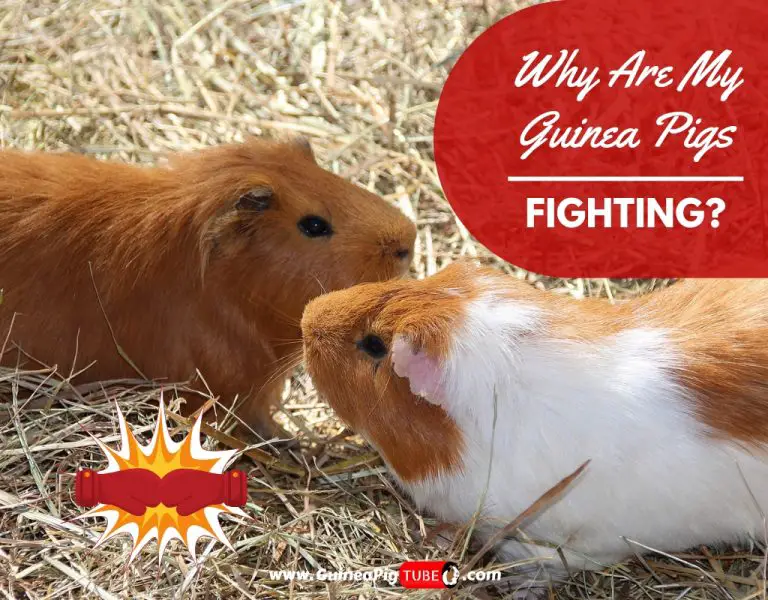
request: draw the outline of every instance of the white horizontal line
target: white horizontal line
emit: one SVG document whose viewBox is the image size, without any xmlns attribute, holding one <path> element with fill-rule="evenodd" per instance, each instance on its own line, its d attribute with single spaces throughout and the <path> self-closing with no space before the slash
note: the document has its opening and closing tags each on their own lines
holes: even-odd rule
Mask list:
<svg viewBox="0 0 768 600">
<path fill-rule="evenodd" d="M 744 182 L 744 176 L 508 176 L 508 182 Z"/>
</svg>

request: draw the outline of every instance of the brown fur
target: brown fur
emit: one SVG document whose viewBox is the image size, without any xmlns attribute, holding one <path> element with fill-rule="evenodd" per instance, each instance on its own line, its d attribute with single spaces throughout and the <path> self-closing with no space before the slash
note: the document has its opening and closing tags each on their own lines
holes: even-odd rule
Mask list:
<svg viewBox="0 0 768 600">
<path fill-rule="evenodd" d="M 300 359 L 299 319 L 305 304 L 318 294 L 364 281 L 382 280 L 403 274 L 409 262 L 397 253 L 411 248 L 416 234 L 412 223 L 380 198 L 318 167 L 306 144 L 254 140 L 177 157 L 168 168 L 147 168 L 98 161 L 78 155 L 0 153 L 0 286 L 6 295 L 0 309 L 0 331 L 12 333 L 2 364 L 34 366 L 31 356 L 66 373 L 93 363 L 78 379 L 84 381 L 137 376 L 135 371 L 116 351 L 116 341 L 145 376 L 168 381 L 188 380 L 198 368 L 213 392 L 229 403 L 236 396 L 250 398 L 242 416 L 253 425 L 263 424 L 284 372 Z M 333 237 L 310 239 L 300 233 L 296 221 L 311 213 L 328 219 L 334 228 Z M 235 207 L 242 193 L 266 187 L 273 190 L 270 207 L 261 212 Z"/>
<path fill-rule="evenodd" d="M 748 443 L 768 443 L 768 280 L 692 280 L 679 283 L 661 293 L 650 295 L 641 302 L 634 312 L 637 319 L 651 326 L 666 328 L 682 357 L 682 362 L 676 370 L 681 382 L 693 391 L 694 410 L 701 420 L 711 427 L 715 434 L 721 437 L 730 437 Z"/>
</svg>

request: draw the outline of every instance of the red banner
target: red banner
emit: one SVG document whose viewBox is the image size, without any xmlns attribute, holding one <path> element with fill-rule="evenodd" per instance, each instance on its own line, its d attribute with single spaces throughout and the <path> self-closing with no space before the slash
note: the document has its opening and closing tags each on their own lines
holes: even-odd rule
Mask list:
<svg viewBox="0 0 768 600">
<path fill-rule="evenodd" d="M 762 199 L 768 194 L 768 42 L 765 32 L 768 7 L 759 0 L 678 0 L 652 1 L 565 0 L 528 7 L 500 21 L 472 43 L 451 71 L 438 104 L 434 141 L 438 172 L 448 200 L 467 229 L 492 251 L 514 264 L 548 275 L 600 277 L 723 277 L 768 276 L 768 237 L 764 234 L 768 211 Z"/>
</svg>

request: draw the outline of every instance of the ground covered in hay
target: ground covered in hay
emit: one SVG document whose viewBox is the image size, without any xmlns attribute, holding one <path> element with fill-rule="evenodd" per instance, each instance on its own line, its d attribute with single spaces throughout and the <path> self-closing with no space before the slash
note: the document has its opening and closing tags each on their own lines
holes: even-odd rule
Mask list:
<svg viewBox="0 0 768 600">
<path fill-rule="evenodd" d="M 503 264 L 478 245 L 453 216 L 442 195 L 431 151 L 432 124 L 439 91 L 452 63 L 477 33 L 526 3 L 489 0 L 338 1 L 306 0 L 139 0 L 0 0 L 0 146 L 55 151 L 69 150 L 122 161 L 154 162 L 166 153 L 241 139 L 248 134 L 272 136 L 299 133 L 310 138 L 322 164 L 387 198 L 411 216 L 420 227 L 413 275 L 425 277 L 459 257 L 474 257 L 558 293 L 620 299 L 666 284 L 658 281 L 552 280 Z M 348 598 L 429 597 L 430 593 L 362 582 L 302 583 L 270 580 L 270 569 L 396 569 L 405 559 L 459 559 L 473 553 L 461 532 L 447 531 L 427 515 L 420 515 L 392 484 L 376 454 L 335 419 L 300 371 L 286 385 L 281 420 L 301 445 L 280 455 L 267 445 L 247 450 L 237 463 L 250 474 L 252 500 L 246 510 L 254 519 L 226 518 L 224 528 L 237 552 L 201 541 L 196 563 L 180 545 L 172 545 L 159 567 L 152 545 L 128 568 L 129 542 L 127 536 L 93 549 L 100 526 L 84 529 L 73 500 L 74 473 L 78 466 L 105 466 L 93 436 L 116 443 L 120 435 L 114 407 L 118 402 L 135 432 L 145 441 L 151 435 L 161 390 L 137 381 L 111 382 L 77 388 L 50 368 L 32 372 L 0 371 L 0 594 L 7 598 L 99 597 L 104 598 Z M 675 558 L 652 556 L 598 573 L 576 573 L 565 587 L 544 595 L 562 598 L 762 598 L 765 594 L 763 550 L 714 554 L 704 548 Z M 174 417 L 188 392 L 178 386 L 163 391 L 177 438 L 190 427 Z M 454 596 L 484 598 L 508 595 L 514 586 L 461 586 Z M 215 432 L 206 442 L 212 449 L 238 445 L 225 434 L 232 423 L 223 409 Z M 514 580 L 515 567 L 506 565 L 505 579 Z"/>
</svg>

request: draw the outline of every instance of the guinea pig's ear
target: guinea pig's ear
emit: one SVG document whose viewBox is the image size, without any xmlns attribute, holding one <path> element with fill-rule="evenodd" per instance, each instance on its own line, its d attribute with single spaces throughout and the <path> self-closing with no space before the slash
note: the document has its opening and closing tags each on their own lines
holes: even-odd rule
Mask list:
<svg viewBox="0 0 768 600">
<path fill-rule="evenodd" d="M 408 379 L 411 392 L 415 395 L 422 397 L 432 403 L 441 404 L 444 398 L 443 389 L 443 370 L 438 360 L 430 355 L 423 349 L 416 348 L 403 335 L 396 335 L 393 339 L 391 350 L 391 360 L 395 373 L 400 377 Z"/>
<path fill-rule="evenodd" d="M 309 139 L 303 136 L 296 136 L 293 141 L 296 146 L 309 158 L 314 162 L 317 162 Z"/>
<path fill-rule="evenodd" d="M 274 195 L 274 191 L 269 185 L 261 185 L 247 191 L 239 197 L 235 204 L 235 208 L 238 210 L 256 212 L 262 212 L 271 206 Z"/>
</svg>

